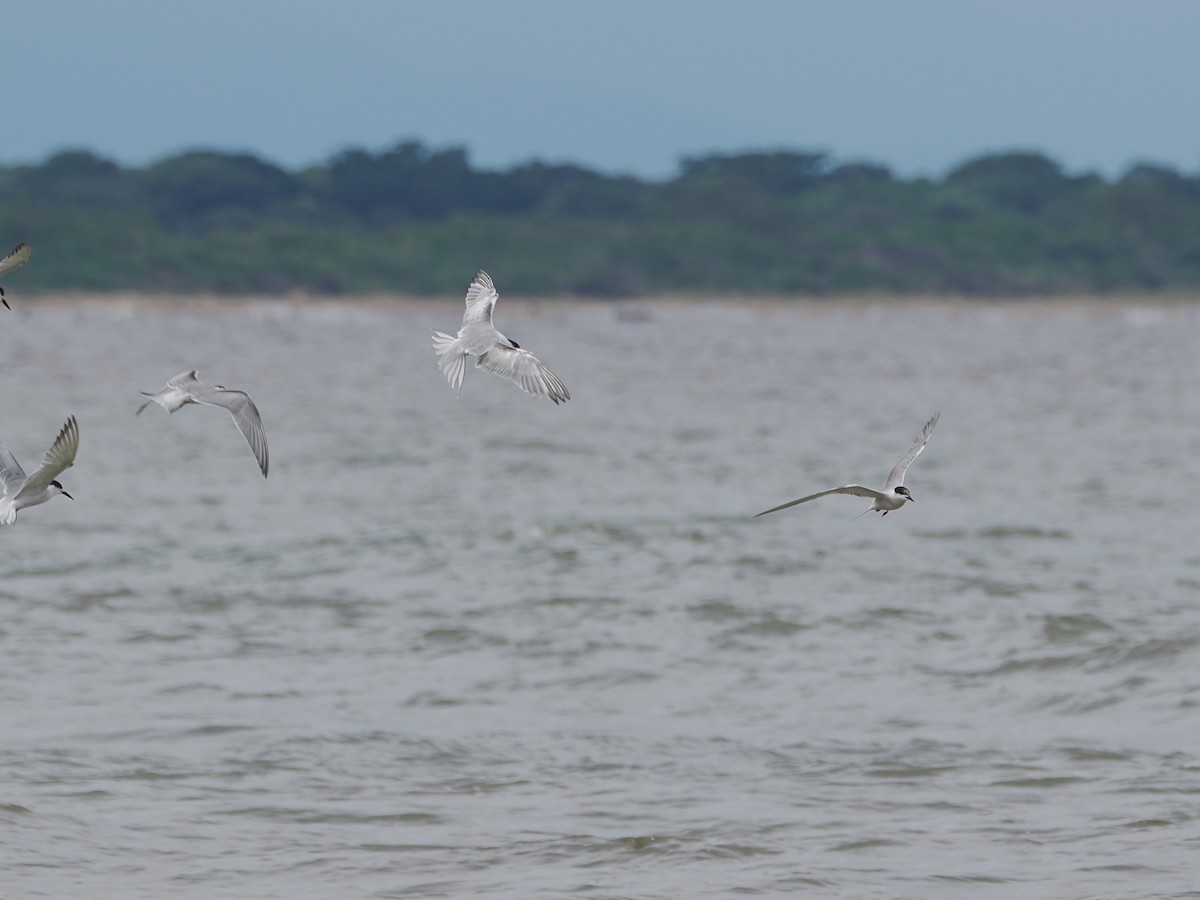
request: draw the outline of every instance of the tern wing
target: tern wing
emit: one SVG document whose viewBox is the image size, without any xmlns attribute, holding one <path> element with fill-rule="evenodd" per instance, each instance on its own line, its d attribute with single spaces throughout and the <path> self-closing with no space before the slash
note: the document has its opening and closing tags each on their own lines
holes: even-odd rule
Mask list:
<svg viewBox="0 0 1200 900">
<path fill-rule="evenodd" d="M 192 392 L 192 397 L 196 403 L 221 407 L 229 412 L 236 426 L 255 456 L 265 478 L 268 474 L 269 462 L 267 440 L 259 411 L 249 395 L 241 391 L 227 390 L 201 385 L 201 389 Z"/>
<path fill-rule="evenodd" d="M 31 474 L 18 491 L 17 496 L 27 493 L 36 493 L 42 491 L 64 471 L 73 465 L 79 444 L 79 429 L 75 418 L 72 414 L 63 426 L 59 434 L 44 456 L 41 467 Z"/>
<path fill-rule="evenodd" d="M 925 424 L 912 447 L 890 472 L 883 490 L 888 491 L 897 486 L 902 485 L 908 468 L 925 447 L 937 423 L 941 412 L 937 413 Z"/>
<path fill-rule="evenodd" d="M 478 357 L 477 366 L 512 381 L 531 395 L 547 397 L 557 405 L 571 399 L 568 390 L 557 376 L 528 351 L 497 344 Z"/>
<path fill-rule="evenodd" d="M 193 387 L 203 388 L 208 387 L 198 380 L 198 370 L 192 370 L 175 375 L 167 381 L 167 386 L 188 392 Z"/>
<path fill-rule="evenodd" d="M 489 275 L 482 269 L 477 271 L 468 289 L 465 300 L 466 308 L 463 320 L 464 329 L 471 325 L 482 323 L 491 324 L 493 311 L 498 298 L 498 294 Z"/>
<path fill-rule="evenodd" d="M 788 508 L 822 497 L 834 494 L 844 494 L 873 499 L 884 499 L 888 496 L 882 492 L 864 486 L 851 484 L 824 491 L 785 503 L 757 514 L 755 518 L 761 516 Z"/>
<path fill-rule="evenodd" d="M 26 264 L 31 256 L 31 249 L 26 243 L 20 243 L 5 257 L 0 262 L 0 277 Z"/>
<path fill-rule="evenodd" d="M 14 497 L 26 480 L 26 474 L 11 452 L 4 445 L 0 444 L 0 487 L 3 497 Z"/>
</svg>

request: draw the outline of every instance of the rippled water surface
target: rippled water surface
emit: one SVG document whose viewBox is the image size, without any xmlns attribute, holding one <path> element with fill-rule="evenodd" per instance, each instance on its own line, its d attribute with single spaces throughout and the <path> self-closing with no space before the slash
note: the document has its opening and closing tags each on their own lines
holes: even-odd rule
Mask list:
<svg viewBox="0 0 1200 900">
<path fill-rule="evenodd" d="M 1200 311 L 1195 306 L 846 304 L 780 306 L 501 304 L 501 326 L 562 376 L 574 399 L 560 408 L 471 369 L 459 400 L 436 370 L 429 331 L 456 325 L 460 302 L 402 305 L 33 304 L 0 314 L 0 437 L 31 471 L 70 412 L 83 434 L 77 464 L 61 478 L 75 498 L 26 510 L 0 537 L 0 897 L 71 897 L 1135 897 L 1200 895 L 1200 408 Z M 216 408 L 135 414 L 139 393 L 192 366 L 207 380 L 249 390 L 264 413 L 272 472 L 265 482 L 227 416 Z M 879 485 L 925 419 L 940 409 L 940 425 L 907 479 L 917 502 L 892 515 L 854 518 L 868 503 L 839 495 L 755 521 L 758 510 L 849 480 Z"/>
</svg>

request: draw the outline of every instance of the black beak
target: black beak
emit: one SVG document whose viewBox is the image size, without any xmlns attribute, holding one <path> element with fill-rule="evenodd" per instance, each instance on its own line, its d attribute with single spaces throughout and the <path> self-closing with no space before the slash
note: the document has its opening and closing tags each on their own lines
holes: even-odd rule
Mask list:
<svg viewBox="0 0 1200 900">
<path fill-rule="evenodd" d="M 915 502 L 915 498 L 910 494 L 908 494 L 907 497 L 911 502 Z"/>
<path fill-rule="evenodd" d="M 69 499 L 74 500 L 73 496 L 64 490 L 61 491 L 61 492 L 63 496 L 67 497 Z"/>
</svg>

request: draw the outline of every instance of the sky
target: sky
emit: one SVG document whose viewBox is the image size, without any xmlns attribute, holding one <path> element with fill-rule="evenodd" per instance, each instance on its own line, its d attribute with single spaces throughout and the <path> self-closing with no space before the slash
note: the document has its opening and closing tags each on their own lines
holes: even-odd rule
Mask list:
<svg viewBox="0 0 1200 900">
<path fill-rule="evenodd" d="M 839 161 L 877 161 L 906 176 L 940 176 L 965 160 L 991 151 L 1030 150 L 1046 153 L 1072 172 L 1097 171 L 1111 178 L 1139 160 L 1200 172 L 1200 3 L 1193 0 L 729 0 L 212 0 L 194 4 L 145 0 L 39 0 L 8 16 L 0 48 L 0 82 L 4 97 L 0 165 L 38 163 L 63 148 L 81 148 L 134 167 L 194 148 L 251 153 L 291 169 L 319 163 L 352 146 L 380 152 L 403 140 L 467 148 L 476 167 L 503 168 L 530 161 L 571 162 L 610 174 L 670 178 L 684 156 L 780 149 L 826 152 Z"/>
</svg>

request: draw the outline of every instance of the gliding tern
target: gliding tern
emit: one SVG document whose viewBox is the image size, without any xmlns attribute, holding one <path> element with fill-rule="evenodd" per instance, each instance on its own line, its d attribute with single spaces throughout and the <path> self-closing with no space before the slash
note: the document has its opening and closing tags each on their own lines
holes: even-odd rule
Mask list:
<svg viewBox="0 0 1200 900">
<path fill-rule="evenodd" d="M 206 384 L 199 381 L 197 369 L 172 377 L 163 390 L 154 393 L 140 392 L 149 398 L 137 411 L 138 416 L 151 402 L 156 403 L 172 414 L 189 404 L 211 405 L 226 409 L 257 459 L 264 478 L 268 472 L 268 451 L 267 442 L 260 414 L 250 396 L 244 392 Z"/>
<path fill-rule="evenodd" d="M 915 501 L 903 483 L 908 468 L 925 447 L 932 432 L 938 421 L 940 413 L 936 413 L 924 426 L 912 447 L 891 471 L 882 491 L 855 484 L 847 485 L 824 491 L 789 502 L 757 514 L 756 517 L 782 510 L 815 499 L 833 494 L 844 494 L 873 499 L 873 506 L 866 511 L 880 511 L 885 517 L 889 511 L 900 509 L 906 502 Z"/>
</svg>

